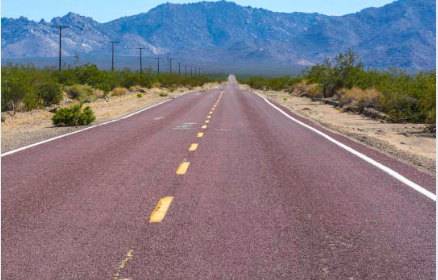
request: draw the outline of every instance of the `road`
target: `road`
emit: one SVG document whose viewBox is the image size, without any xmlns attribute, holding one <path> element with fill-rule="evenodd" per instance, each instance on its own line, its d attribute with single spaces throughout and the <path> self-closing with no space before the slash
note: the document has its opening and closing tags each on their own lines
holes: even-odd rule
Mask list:
<svg viewBox="0 0 438 280">
<path fill-rule="evenodd" d="M 436 279 L 436 202 L 397 178 L 310 129 L 317 126 L 289 112 L 285 113 L 302 123 L 293 121 L 253 92 L 240 91 L 232 76 L 229 82 L 214 90 L 190 93 L 130 117 L 13 153 L 2 157 L 2 252 L 2 279 L 322 279 Z M 316 128 L 340 143 L 398 173 L 428 191 L 435 193 L 435 179 L 404 164 L 336 134 Z"/>
</svg>

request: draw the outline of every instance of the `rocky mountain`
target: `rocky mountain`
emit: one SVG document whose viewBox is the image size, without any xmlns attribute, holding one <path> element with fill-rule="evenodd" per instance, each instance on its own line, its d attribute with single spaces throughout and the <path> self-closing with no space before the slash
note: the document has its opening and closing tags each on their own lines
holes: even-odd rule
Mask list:
<svg viewBox="0 0 438 280">
<path fill-rule="evenodd" d="M 49 22 L 42 21 L 36 22 L 23 17 L 16 19 L 2 18 L 2 58 L 23 57 L 53 57 L 58 55 L 58 31 L 52 25 L 67 25 L 71 27 L 63 30 L 63 55 L 70 56 L 75 54 L 93 56 L 110 54 L 111 48 L 109 41 L 116 39 L 120 41 L 117 47 L 117 54 L 127 56 L 139 54 L 135 47 L 142 46 L 146 48 L 145 55 L 154 56 L 170 55 L 175 57 L 205 61 L 265 63 L 288 65 L 310 65 L 349 48 L 359 52 L 366 65 L 379 67 L 394 66 L 418 69 L 423 68 L 435 68 L 436 32 L 435 18 L 436 10 L 436 0 L 400 0 L 380 8 L 369 8 L 357 13 L 338 17 L 334 17 L 313 13 L 277 13 L 266 10 L 240 6 L 232 2 L 203 2 L 188 4 L 163 4 L 145 13 L 121 18 L 105 23 L 99 23 L 90 18 L 71 13 L 53 19 Z"/>
</svg>

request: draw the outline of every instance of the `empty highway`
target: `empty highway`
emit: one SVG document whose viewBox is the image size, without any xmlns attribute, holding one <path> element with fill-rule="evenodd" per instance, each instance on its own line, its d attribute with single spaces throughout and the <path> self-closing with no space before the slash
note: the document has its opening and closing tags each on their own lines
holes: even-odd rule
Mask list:
<svg viewBox="0 0 438 280">
<path fill-rule="evenodd" d="M 232 76 L 227 83 L 207 92 L 192 92 L 126 118 L 2 156 L 2 244 L 2 279 L 132 279 L 435 279 L 436 263 L 435 178 L 369 148 L 318 127 L 250 91 L 241 91 Z"/>
</svg>

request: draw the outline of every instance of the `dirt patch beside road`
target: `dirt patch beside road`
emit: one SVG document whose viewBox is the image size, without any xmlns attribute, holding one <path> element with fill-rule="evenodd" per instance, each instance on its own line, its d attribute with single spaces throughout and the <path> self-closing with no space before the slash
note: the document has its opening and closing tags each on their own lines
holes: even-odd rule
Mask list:
<svg viewBox="0 0 438 280">
<path fill-rule="evenodd" d="M 313 101 L 309 98 L 293 96 L 286 92 L 282 91 L 268 91 L 256 90 L 250 89 L 256 92 L 263 95 L 281 105 L 286 107 L 296 114 L 311 120 L 320 125 L 331 130 L 342 134 L 355 141 L 358 141 L 378 151 L 400 160 L 415 167 L 420 170 L 436 177 L 436 136 L 427 132 L 426 126 L 422 124 L 400 123 L 391 123 L 381 120 L 372 119 L 355 113 L 343 112 L 339 109 L 319 101 Z M 249 90 L 249 86 L 241 85 L 241 89 Z"/>
<path fill-rule="evenodd" d="M 60 135 L 85 128 L 85 126 L 71 127 L 54 127 L 51 120 L 53 113 L 47 110 L 37 110 L 30 112 L 18 112 L 13 116 L 8 112 L 2 113 L 2 117 L 6 120 L 1 124 L 1 151 L 2 153 L 54 137 Z M 207 84 L 202 87 L 198 87 L 190 90 L 186 88 L 179 88 L 173 92 L 169 92 L 165 89 L 156 89 L 158 88 L 149 89 L 143 88 L 144 94 L 140 99 L 136 95 L 136 91 L 132 91 L 126 95 L 119 97 L 113 97 L 105 99 L 99 99 L 83 106 L 90 106 L 96 116 L 96 122 L 90 125 L 97 124 L 117 118 L 131 113 L 166 100 L 171 99 L 191 91 L 206 90 L 214 88 L 218 84 Z M 78 102 L 66 99 L 62 103 L 61 107 L 70 106 Z"/>
</svg>

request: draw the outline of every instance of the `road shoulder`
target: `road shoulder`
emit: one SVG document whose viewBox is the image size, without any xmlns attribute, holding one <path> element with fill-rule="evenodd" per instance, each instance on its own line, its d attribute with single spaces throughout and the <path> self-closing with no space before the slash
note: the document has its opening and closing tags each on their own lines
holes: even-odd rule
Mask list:
<svg viewBox="0 0 438 280">
<path fill-rule="evenodd" d="M 167 100 L 172 99 L 190 92 L 201 90 L 208 90 L 214 88 L 218 84 L 208 84 L 203 87 L 196 88 L 191 90 L 177 90 L 164 96 L 160 95 L 162 92 L 151 91 L 146 94 L 142 98 L 138 98 L 134 92 L 130 93 L 125 96 L 108 99 L 99 99 L 93 102 L 84 105 L 91 107 L 96 116 L 97 121 L 87 126 L 65 127 L 54 127 L 51 121 L 52 113 L 47 109 L 37 110 L 30 112 L 19 112 L 12 116 L 7 113 L 1 114 L 6 117 L 6 121 L 2 122 L 1 131 L 1 154 L 23 147 L 55 137 L 113 120 Z"/>
<path fill-rule="evenodd" d="M 296 114 L 311 121 L 317 125 L 338 134 L 345 136 L 355 142 L 361 143 L 372 149 L 394 158 L 414 167 L 418 170 L 436 177 L 436 138 L 424 132 L 424 125 L 420 124 L 397 124 L 369 118 L 358 114 L 342 112 L 332 106 L 306 98 L 293 96 L 283 91 L 266 91 L 250 89 L 252 91 L 256 92 Z M 241 90 L 249 90 L 248 86 L 241 84 Z"/>
</svg>

